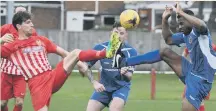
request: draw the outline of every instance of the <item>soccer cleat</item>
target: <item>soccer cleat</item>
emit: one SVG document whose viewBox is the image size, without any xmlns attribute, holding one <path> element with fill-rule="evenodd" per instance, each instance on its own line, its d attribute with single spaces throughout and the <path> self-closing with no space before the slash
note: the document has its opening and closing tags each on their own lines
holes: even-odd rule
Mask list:
<svg viewBox="0 0 216 111">
<path fill-rule="evenodd" d="M 126 60 L 125 55 L 120 51 L 122 50 L 117 50 L 113 57 L 112 63 L 112 67 L 115 68 L 117 68 L 126 67 Z"/>
<path fill-rule="evenodd" d="M 113 32 L 110 39 L 108 46 L 106 49 L 106 57 L 108 58 L 112 58 L 116 52 L 120 49 L 121 44 L 122 44 L 119 38 L 119 35 L 117 33 Z"/>
</svg>

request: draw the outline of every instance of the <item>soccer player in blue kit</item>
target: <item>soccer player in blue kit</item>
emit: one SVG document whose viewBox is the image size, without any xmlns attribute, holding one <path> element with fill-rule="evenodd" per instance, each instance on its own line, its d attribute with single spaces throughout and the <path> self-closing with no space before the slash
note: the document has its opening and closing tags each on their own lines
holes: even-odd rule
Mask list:
<svg viewBox="0 0 216 111">
<path fill-rule="evenodd" d="M 162 16 L 162 34 L 166 44 L 171 45 L 176 45 L 181 46 L 181 44 L 185 44 L 189 51 L 190 59 L 191 57 L 191 63 L 183 57 L 177 54 L 169 48 L 164 48 L 157 50 L 141 55 L 129 58 L 122 57 L 122 54 L 120 50 L 116 51 L 117 53 L 114 55 L 113 66 L 118 68 L 127 66 L 143 64 L 149 64 L 161 61 L 165 61 L 173 70 L 181 80 L 186 86 L 186 93 L 185 97 L 182 102 L 182 111 L 198 111 L 198 110 L 203 99 L 207 96 L 211 89 L 214 78 L 214 75 L 216 71 L 216 54 L 212 47 L 212 42 L 210 33 L 204 21 L 200 20 L 201 19 L 195 17 L 193 12 L 190 10 L 182 10 L 178 2 L 177 2 L 175 6 L 178 20 L 179 28 L 181 28 L 182 32 L 173 34 L 169 29 L 168 20 L 171 14 L 173 9 L 167 6 Z"/>
<path fill-rule="evenodd" d="M 109 106 L 109 110 L 112 111 L 122 111 L 126 102 L 127 101 L 130 90 L 130 85 L 131 85 L 130 81 L 134 70 L 134 66 L 130 66 L 122 68 L 123 69 L 113 68 L 112 65 L 112 59 L 109 59 L 105 58 L 107 59 L 102 59 L 100 60 L 101 68 L 101 75 L 100 80 L 99 82 L 95 80 L 94 81 L 93 75 L 88 75 L 88 77 L 92 83 L 95 90 L 92 95 L 88 103 L 88 105 L 86 111 L 100 111 Z M 127 39 L 128 34 L 125 28 L 122 27 L 119 22 L 117 22 L 113 25 L 113 29 L 111 33 L 111 34 L 116 33 L 118 34 L 120 41 L 124 43 L 121 50 L 127 58 L 137 55 L 137 51 L 127 43 L 123 41 Z M 105 50 L 108 46 L 108 42 L 103 42 L 105 43 L 97 44 L 94 48 L 94 50 L 99 50 L 97 51 Z M 87 63 L 89 67 L 91 67 L 98 61 L 92 61 Z"/>
</svg>

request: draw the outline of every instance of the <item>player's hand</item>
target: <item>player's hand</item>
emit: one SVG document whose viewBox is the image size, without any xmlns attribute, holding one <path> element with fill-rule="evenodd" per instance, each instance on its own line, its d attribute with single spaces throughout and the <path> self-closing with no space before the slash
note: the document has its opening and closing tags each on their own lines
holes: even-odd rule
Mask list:
<svg viewBox="0 0 216 111">
<path fill-rule="evenodd" d="M 127 67 L 122 67 L 121 70 L 121 75 L 122 75 L 126 74 L 129 68 Z"/>
<path fill-rule="evenodd" d="M 14 38 L 12 34 L 7 34 L 9 33 L 5 34 L 1 39 L 3 44 L 4 43 L 9 43 L 14 41 Z"/>
<path fill-rule="evenodd" d="M 105 91 L 105 89 L 104 85 L 95 80 L 93 83 L 93 86 L 96 92 L 101 92 Z"/>
<path fill-rule="evenodd" d="M 177 9 L 175 10 L 177 14 L 180 14 L 182 11 L 182 9 L 179 2 L 176 2 L 175 6 L 173 6 Z"/>
<path fill-rule="evenodd" d="M 166 6 L 165 9 L 165 10 L 162 15 L 162 18 L 168 20 L 169 16 L 170 17 L 173 10 L 173 8 L 171 7 Z"/>
</svg>

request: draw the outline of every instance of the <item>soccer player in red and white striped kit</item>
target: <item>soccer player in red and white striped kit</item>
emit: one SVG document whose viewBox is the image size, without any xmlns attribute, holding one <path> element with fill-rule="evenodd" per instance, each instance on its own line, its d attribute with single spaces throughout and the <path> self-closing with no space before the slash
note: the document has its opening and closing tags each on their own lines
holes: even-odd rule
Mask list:
<svg viewBox="0 0 216 111">
<path fill-rule="evenodd" d="M 31 14 L 27 12 L 19 12 L 14 15 L 13 20 L 13 26 L 17 29 L 18 33 L 18 37 L 14 42 L 2 45 L 1 50 L 1 56 L 10 60 L 23 71 L 25 77 L 27 81 L 31 96 L 33 106 L 35 111 L 48 111 L 48 108 L 51 97 L 51 95 L 59 90 L 62 86 L 78 61 L 88 61 L 101 59 L 106 57 L 106 50 L 101 51 L 89 50 L 82 50 L 76 49 L 71 52 L 68 52 L 56 45 L 45 37 L 41 36 L 32 36 L 33 24 L 31 20 Z M 49 65 L 47 54 L 50 53 L 54 53 L 60 55 L 64 59 L 57 64 L 56 68 L 52 70 L 50 64 Z M 92 73 L 89 69 L 86 74 Z"/>
<path fill-rule="evenodd" d="M 13 111 L 22 111 L 22 108 L 26 90 L 26 83 L 23 76 L 22 77 L 22 72 L 18 67 L 8 60 L 6 59 L 1 58 L 0 68 L 1 72 L 1 111 L 8 111 L 8 109 L 7 104 L 9 99 L 14 98 L 15 98 L 15 105 Z M 18 37 L 18 33 L 16 29 L 14 28 L 12 24 L 6 24 L 0 27 L 1 37 L 1 44 L 14 41 L 13 40 L 13 39 Z M 15 12 L 16 13 L 20 11 L 26 11 L 26 8 L 21 6 L 17 6 L 19 7 L 16 7 Z M 33 29 L 32 35 L 37 35 L 36 31 Z"/>
</svg>

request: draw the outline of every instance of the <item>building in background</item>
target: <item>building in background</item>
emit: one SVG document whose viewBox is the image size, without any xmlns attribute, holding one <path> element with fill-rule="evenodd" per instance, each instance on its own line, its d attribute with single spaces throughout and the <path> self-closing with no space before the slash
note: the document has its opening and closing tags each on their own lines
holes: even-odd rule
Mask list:
<svg viewBox="0 0 216 111">
<path fill-rule="evenodd" d="M 14 7 L 19 6 L 25 6 L 29 12 L 30 12 L 34 15 L 33 21 L 36 28 L 45 29 L 55 29 L 59 30 L 60 29 L 64 29 L 70 31 L 79 31 L 97 28 L 106 27 L 110 27 L 118 17 L 120 13 L 124 10 L 124 2 L 122 1 L 14 1 Z M 6 22 L 6 16 L 7 12 L 6 5 L 7 7 L 7 2 L 1 1 L 1 25 L 5 24 Z"/>
<path fill-rule="evenodd" d="M 20 5 L 24 6 L 31 12 L 35 15 L 33 19 L 34 24 L 36 28 L 43 29 L 53 29 L 57 30 L 76 31 L 80 31 L 94 29 L 110 29 L 114 21 L 119 21 L 119 16 L 122 11 L 126 9 L 132 9 L 136 10 L 139 14 L 141 19 L 139 27 L 142 30 L 151 31 L 156 26 L 161 24 L 162 14 L 166 5 L 170 6 L 174 4 L 174 2 L 168 1 L 14 1 L 14 5 L 15 7 Z M 209 24 L 211 28 L 211 30 L 216 31 L 216 13 L 213 9 L 214 4 L 216 5 L 214 1 L 188 1 L 190 2 L 182 1 L 181 4 L 182 8 L 188 8 L 194 11 L 196 15 L 203 14 L 203 20 Z M 7 7 L 7 2 L 1 1 L 1 15 L 1 25 L 6 24 Z M 211 12 L 212 14 L 210 18 Z"/>
</svg>

